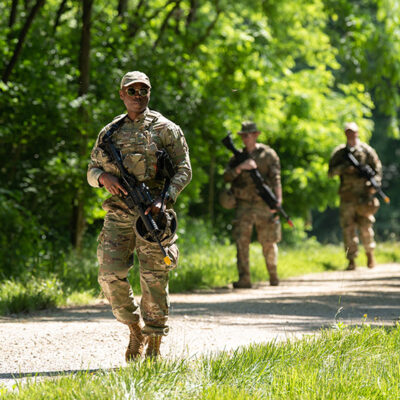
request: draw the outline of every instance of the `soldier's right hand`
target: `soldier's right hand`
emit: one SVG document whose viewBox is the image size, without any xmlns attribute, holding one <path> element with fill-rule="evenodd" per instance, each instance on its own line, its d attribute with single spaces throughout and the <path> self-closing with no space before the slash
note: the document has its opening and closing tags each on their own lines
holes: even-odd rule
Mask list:
<svg viewBox="0 0 400 400">
<path fill-rule="evenodd" d="M 120 183 L 118 178 L 111 174 L 104 172 L 99 178 L 99 183 L 104 186 L 107 191 L 111 194 L 114 195 L 118 195 L 118 196 L 122 194 L 127 195 L 126 191 Z"/>
<path fill-rule="evenodd" d="M 257 168 L 257 164 L 256 163 L 253 159 L 249 158 L 243 162 L 236 167 L 236 172 L 239 173 L 244 170 L 252 170 Z"/>
</svg>

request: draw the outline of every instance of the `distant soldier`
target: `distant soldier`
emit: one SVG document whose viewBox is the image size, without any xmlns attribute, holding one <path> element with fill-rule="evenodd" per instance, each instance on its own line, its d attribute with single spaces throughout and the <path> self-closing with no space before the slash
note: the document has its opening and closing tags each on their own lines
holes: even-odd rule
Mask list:
<svg viewBox="0 0 400 400">
<path fill-rule="evenodd" d="M 114 129 L 111 138 L 116 149 L 121 152 L 123 167 L 140 182 L 145 182 L 149 188 L 154 202 L 145 212 L 156 216 L 165 209 L 164 199 L 170 211 L 179 194 L 191 179 L 191 167 L 188 148 L 181 128 L 157 112 L 148 108 L 151 86 L 149 78 L 143 72 L 133 71 L 124 75 L 120 85 L 119 95 L 127 110 L 127 114 L 118 116 L 110 123 L 102 129 L 93 148 L 87 174 L 88 183 L 94 187 L 102 187 L 112 195 L 103 204 L 103 209 L 107 211 L 99 240 L 97 255 L 99 264 L 98 280 L 117 320 L 127 325 L 130 331 L 129 344 L 125 355 L 127 362 L 141 356 L 147 343 L 146 356 L 158 356 L 162 336 L 167 335 L 169 330 L 167 323 L 169 308 L 168 289 L 169 271 L 177 266 L 179 252 L 175 243 L 177 236 L 173 229 L 167 242 L 163 244 L 171 263 L 169 266 L 164 262 L 162 252 L 158 246 L 148 241 L 140 232 L 137 211 L 129 208 L 122 198 L 127 193 L 120 180 L 121 172 L 103 149 L 104 136 L 111 133 L 110 128 Z M 127 276 L 133 262 L 133 254 L 135 250 L 139 260 L 140 283 L 142 292 L 140 307 L 135 300 Z M 157 172 L 158 156 L 164 148 L 173 164 L 174 175 L 171 177 L 167 192 L 162 194 L 165 181 Z"/>
<path fill-rule="evenodd" d="M 379 185 L 382 178 L 382 166 L 377 154 L 373 148 L 359 140 L 358 133 L 358 126 L 354 121 L 346 124 L 344 129 L 347 140 L 346 144 L 339 145 L 333 152 L 329 164 L 329 169 L 328 174 L 330 178 L 338 174 L 340 178 L 339 196 L 340 194 L 340 222 L 343 234 L 344 245 L 348 262 L 347 270 L 354 270 L 356 267 L 355 259 L 358 253 L 358 246 L 359 240 L 357 234 L 358 228 L 361 240 L 366 252 L 368 269 L 375 267 L 374 250 L 376 245 L 374 238 L 373 224 L 375 221 L 374 215 L 377 211 L 380 204 L 378 199 L 374 195 L 376 191 L 368 180 L 360 174 L 359 170 L 354 167 L 349 161 L 347 153 L 351 152 L 362 167 L 369 166 L 375 173 L 374 178 Z"/>
<path fill-rule="evenodd" d="M 271 285 L 276 287 L 279 283 L 277 268 L 278 249 L 277 244 L 281 238 L 281 227 L 278 215 L 270 209 L 263 199 L 258 195 L 255 184 L 250 174 L 251 170 L 257 168 L 268 186 L 272 189 L 278 200 L 278 207 L 282 202 L 282 195 L 280 171 L 280 161 L 276 152 L 268 146 L 257 142 L 260 132 L 257 128 L 255 123 L 250 121 L 242 122 L 242 128 L 239 134 L 250 158 L 235 167 L 235 158 L 231 159 L 224 173 L 224 181 L 232 183 L 232 191 L 236 201 L 236 218 L 233 224 L 233 235 L 237 248 L 237 264 L 239 280 L 233 283 L 233 288 L 251 288 L 251 281 L 249 263 L 249 247 L 254 225 L 257 231 L 258 239 L 262 246 Z"/>
</svg>

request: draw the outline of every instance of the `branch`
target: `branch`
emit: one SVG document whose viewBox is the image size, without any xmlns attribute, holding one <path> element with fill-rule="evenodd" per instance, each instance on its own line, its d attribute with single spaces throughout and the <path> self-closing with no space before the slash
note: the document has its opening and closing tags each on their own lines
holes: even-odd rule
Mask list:
<svg viewBox="0 0 400 400">
<path fill-rule="evenodd" d="M 188 15 L 186 19 L 186 28 L 188 28 L 191 23 L 196 19 L 196 17 L 198 6 L 198 0 L 190 0 L 190 9 Z"/>
<path fill-rule="evenodd" d="M 136 35 L 139 30 L 140 26 L 137 22 L 140 16 L 140 11 L 142 7 L 147 5 L 145 0 L 140 0 L 138 4 L 134 13 L 133 13 L 131 21 L 129 25 L 129 33 L 128 37 L 132 38 Z"/>
<path fill-rule="evenodd" d="M 174 14 L 175 10 L 179 8 L 180 2 L 182 0 L 178 0 L 175 4 L 174 6 L 166 16 L 160 28 L 159 34 L 157 38 L 154 42 L 152 47 L 153 51 L 157 46 L 161 40 L 164 33 L 168 25 L 169 20 L 173 14 Z"/>
<path fill-rule="evenodd" d="M 2 82 L 7 83 L 9 79 L 18 58 L 22 50 L 23 45 L 28 32 L 31 25 L 36 15 L 45 2 L 45 0 L 37 0 L 36 4 L 33 7 L 30 12 L 24 25 L 21 30 L 17 43 L 12 56 L 2 76 Z"/>
<path fill-rule="evenodd" d="M 167 6 L 175 2 L 175 0 L 168 0 L 164 6 L 157 9 L 151 14 L 146 17 L 144 16 L 144 12 L 142 16 L 141 16 L 143 19 L 139 25 L 135 20 L 140 18 L 139 13 L 139 8 L 144 2 L 145 1 L 141 0 L 134 15 L 132 19 L 133 21 L 130 26 L 130 30 L 129 37 L 134 37 L 145 24 L 149 21 L 157 17 L 160 12 L 164 11 Z M 177 1 L 180 2 L 181 0 Z"/>
<path fill-rule="evenodd" d="M 122 17 L 126 14 L 128 5 L 128 1 L 126 0 L 119 0 L 118 3 L 118 16 Z"/>
<path fill-rule="evenodd" d="M 199 45 L 205 41 L 210 34 L 212 30 L 216 24 L 221 13 L 221 9 L 217 9 L 217 13 L 214 19 L 208 26 L 204 34 L 198 38 L 198 40 L 191 44 L 190 51 L 193 52 Z"/>
<path fill-rule="evenodd" d="M 16 20 L 16 17 L 18 5 L 18 0 L 13 0 L 12 3 L 9 20 L 9 22 L 8 26 L 11 28 L 14 24 Z"/>
<path fill-rule="evenodd" d="M 56 14 L 56 16 L 53 28 L 53 33 L 55 33 L 60 21 L 62 15 L 65 11 L 66 7 L 65 7 L 68 0 L 62 0 Z"/>
</svg>

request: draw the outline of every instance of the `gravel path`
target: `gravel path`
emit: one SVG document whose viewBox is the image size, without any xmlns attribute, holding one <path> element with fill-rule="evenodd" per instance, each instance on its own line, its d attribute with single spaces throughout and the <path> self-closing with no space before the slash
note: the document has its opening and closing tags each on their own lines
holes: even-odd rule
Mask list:
<svg viewBox="0 0 400 400">
<path fill-rule="evenodd" d="M 171 295 L 170 335 L 162 342 L 162 353 L 164 357 L 194 357 L 201 354 L 231 349 L 254 342 L 262 342 L 300 337 L 305 334 L 315 333 L 322 327 L 330 326 L 339 320 L 347 324 L 361 324 L 366 318 L 367 323 L 391 325 L 400 317 L 400 264 L 383 264 L 372 270 L 361 268 L 351 272 L 344 271 L 313 274 L 285 280 L 277 288 L 261 283 L 252 289 L 236 290 L 229 288 L 197 293 Z M 108 369 L 125 365 L 124 354 L 128 338 L 128 329 L 114 319 L 108 304 L 100 303 L 93 306 L 69 308 L 42 312 L 31 315 L 0 318 L 0 384 L 11 388 L 15 381 L 34 375 L 42 377 L 82 370 Z"/>
</svg>

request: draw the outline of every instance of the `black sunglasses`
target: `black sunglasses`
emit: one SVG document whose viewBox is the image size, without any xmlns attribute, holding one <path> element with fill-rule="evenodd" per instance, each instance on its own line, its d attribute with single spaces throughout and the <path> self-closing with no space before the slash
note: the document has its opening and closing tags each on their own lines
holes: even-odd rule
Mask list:
<svg viewBox="0 0 400 400">
<path fill-rule="evenodd" d="M 127 89 L 127 93 L 128 95 L 133 97 L 134 96 L 137 94 L 138 94 L 143 97 L 147 95 L 149 93 L 149 89 L 147 88 L 141 88 L 137 90 L 136 89 L 131 87 Z"/>
</svg>

